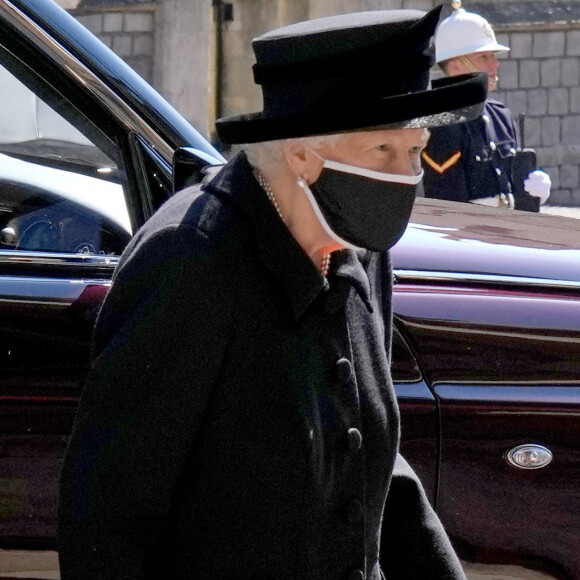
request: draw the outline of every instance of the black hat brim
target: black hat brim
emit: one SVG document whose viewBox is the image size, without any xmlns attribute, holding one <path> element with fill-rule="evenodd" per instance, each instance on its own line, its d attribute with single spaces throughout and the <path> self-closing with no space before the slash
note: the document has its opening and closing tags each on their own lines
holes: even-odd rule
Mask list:
<svg viewBox="0 0 580 580">
<path fill-rule="evenodd" d="M 487 76 L 484 72 L 434 80 L 431 89 L 383 98 L 376 101 L 353 104 L 346 108 L 342 106 L 326 107 L 324 111 L 306 111 L 278 117 L 268 116 L 261 112 L 219 119 L 216 123 L 217 135 L 224 144 L 237 144 L 368 130 L 387 128 L 414 128 L 443 126 L 471 120 L 481 115 L 487 94 Z"/>
</svg>

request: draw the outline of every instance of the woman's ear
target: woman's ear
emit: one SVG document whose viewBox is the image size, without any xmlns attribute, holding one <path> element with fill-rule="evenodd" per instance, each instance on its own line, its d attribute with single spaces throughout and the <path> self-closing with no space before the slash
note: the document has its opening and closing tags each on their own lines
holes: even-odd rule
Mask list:
<svg viewBox="0 0 580 580">
<path fill-rule="evenodd" d="M 322 168 L 323 161 L 309 148 L 305 144 L 299 140 L 290 140 L 284 149 L 284 156 L 289 167 L 296 177 L 301 177 L 310 183 L 316 180 Z"/>
</svg>

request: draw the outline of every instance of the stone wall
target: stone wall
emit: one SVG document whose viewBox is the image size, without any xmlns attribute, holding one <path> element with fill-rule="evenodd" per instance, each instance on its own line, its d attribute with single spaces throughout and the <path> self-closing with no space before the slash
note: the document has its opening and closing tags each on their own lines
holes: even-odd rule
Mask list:
<svg viewBox="0 0 580 580">
<path fill-rule="evenodd" d="M 212 0 L 55 0 L 66 9 L 121 57 L 162 94 L 205 138 L 210 138 L 215 118 L 215 75 L 212 18 Z"/>
<path fill-rule="evenodd" d="M 498 36 L 500 42 L 509 44 L 512 49 L 509 58 L 502 61 L 500 69 L 500 83 L 497 98 L 505 102 L 515 115 L 525 114 L 525 145 L 536 149 L 539 163 L 550 175 L 553 183 L 550 204 L 580 205 L 580 183 L 579 179 L 580 147 L 580 30 L 567 30 L 563 28 L 559 30 L 524 32 L 518 31 L 503 31 Z"/>
<path fill-rule="evenodd" d="M 157 4 L 150 2 L 146 3 L 142 2 L 114 3 L 103 0 L 97 2 L 93 1 L 76 3 L 75 7 L 69 10 L 78 20 L 121 57 L 147 81 L 152 83 L 153 77 L 153 72 L 155 37 L 155 17 L 157 9 Z"/>
<path fill-rule="evenodd" d="M 580 1 L 555 0 L 540 2 L 533 0 L 502 2 L 495 0 L 469 2 L 469 9 L 480 13 L 492 22 L 500 43 L 510 46 L 510 52 L 501 59 L 499 88 L 494 97 L 506 103 L 517 119 L 520 114 L 525 115 L 524 145 L 536 149 L 539 165 L 550 174 L 553 186 L 549 204 L 580 206 Z"/>
</svg>

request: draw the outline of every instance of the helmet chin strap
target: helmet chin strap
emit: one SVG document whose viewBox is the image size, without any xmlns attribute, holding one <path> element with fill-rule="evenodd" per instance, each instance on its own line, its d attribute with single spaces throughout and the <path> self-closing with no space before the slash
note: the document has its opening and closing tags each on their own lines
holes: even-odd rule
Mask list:
<svg viewBox="0 0 580 580">
<path fill-rule="evenodd" d="M 461 55 L 459 58 L 460 60 L 470 71 L 475 72 L 481 72 L 471 61 L 466 55 Z M 490 77 L 492 81 L 496 84 L 498 83 L 499 78 L 496 74 L 494 77 Z"/>
</svg>

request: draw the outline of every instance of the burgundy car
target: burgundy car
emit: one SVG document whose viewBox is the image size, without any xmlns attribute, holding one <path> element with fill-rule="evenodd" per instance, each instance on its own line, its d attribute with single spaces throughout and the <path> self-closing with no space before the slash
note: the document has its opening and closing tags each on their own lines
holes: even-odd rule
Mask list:
<svg viewBox="0 0 580 580">
<path fill-rule="evenodd" d="M 402 413 L 402 451 L 417 471 L 468 569 L 507 570 L 512 578 L 526 578 L 526 569 L 543 572 L 547 577 L 580 579 L 580 254 L 577 223 L 572 219 L 421 199 L 416 203 L 411 226 L 393 252 L 396 281 L 393 373 Z M 59 467 L 89 364 L 90 332 L 121 252 L 138 227 L 183 183 L 198 180 L 204 167 L 222 164 L 223 158 L 149 86 L 75 20 L 50 0 L 0 0 L 0 549 L 53 549 Z"/>
<path fill-rule="evenodd" d="M 580 242 L 578 220 L 434 200 L 422 199 L 416 203 L 410 228 L 393 251 L 396 280 L 394 306 L 398 342 L 394 352 L 393 372 L 402 412 L 403 451 L 419 472 L 446 527 L 464 561 L 509 564 L 541 570 L 557 578 L 580 578 L 580 285 Z"/>
</svg>

